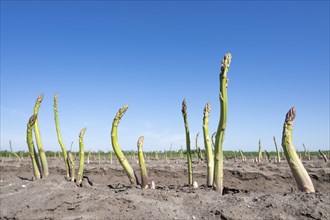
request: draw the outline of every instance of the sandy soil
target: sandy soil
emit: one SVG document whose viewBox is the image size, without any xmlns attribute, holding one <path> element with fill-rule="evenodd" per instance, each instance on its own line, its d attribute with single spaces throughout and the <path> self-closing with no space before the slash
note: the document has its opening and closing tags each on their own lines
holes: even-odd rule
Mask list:
<svg viewBox="0 0 330 220">
<path fill-rule="evenodd" d="M 0 219 L 330 219 L 330 163 L 317 158 L 303 162 L 312 179 L 317 192 L 310 194 L 298 192 L 287 163 L 283 161 L 279 164 L 264 161 L 258 164 L 249 161 L 243 162 L 232 159 L 225 161 L 224 176 L 225 195 L 221 196 L 205 186 L 206 176 L 206 164 L 193 163 L 194 179 L 199 183 L 199 188 L 195 189 L 185 185 L 187 180 L 185 159 L 166 160 L 147 160 L 149 179 L 155 181 L 156 189 L 143 190 L 136 186 L 131 187 L 127 177 L 118 162 L 111 164 L 107 161 L 103 161 L 99 164 L 95 162 L 85 165 L 84 175 L 88 177 L 92 185 L 85 179 L 83 187 L 78 187 L 72 182 L 68 182 L 64 179 L 65 169 L 63 162 L 58 158 L 49 158 L 50 176 L 44 180 L 32 181 L 32 171 L 30 159 L 26 158 L 20 163 L 13 159 L 4 158 L 0 165 Z M 130 161 L 139 176 L 138 165 L 135 160 Z"/>
</svg>

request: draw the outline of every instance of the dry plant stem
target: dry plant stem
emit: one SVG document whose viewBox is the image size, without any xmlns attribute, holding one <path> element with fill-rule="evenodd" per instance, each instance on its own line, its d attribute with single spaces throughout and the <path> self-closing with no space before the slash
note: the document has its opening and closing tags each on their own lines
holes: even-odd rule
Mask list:
<svg viewBox="0 0 330 220">
<path fill-rule="evenodd" d="M 41 177 L 40 171 L 39 168 L 37 161 L 38 158 L 35 157 L 36 154 L 33 140 L 32 131 L 34 125 L 37 118 L 37 115 L 32 115 L 34 116 L 31 116 L 28 122 L 27 127 L 27 142 L 29 150 L 29 154 L 32 162 L 33 172 L 34 172 L 34 176 L 36 179 L 40 179 Z"/>
<path fill-rule="evenodd" d="M 79 186 L 81 186 L 82 182 L 84 166 L 84 146 L 83 137 L 86 131 L 86 128 L 83 128 L 80 133 L 79 136 L 79 159 L 80 157 L 78 173 L 77 178 L 76 184 Z"/>
<path fill-rule="evenodd" d="M 61 134 L 58 119 L 58 111 L 57 106 L 58 96 L 56 93 L 54 96 L 54 103 L 53 107 L 54 111 L 54 117 L 56 129 L 58 141 L 60 146 L 62 150 L 64 163 L 65 163 L 66 173 L 66 177 L 68 181 L 70 179 L 70 175 L 68 161 L 66 149 L 65 144 L 64 146 L 61 136 Z M 72 144 L 71 145 L 72 147 Z"/>
<path fill-rule="evenodd" d="M 71 182 L 74 182 L 75 172 L 75 165 L 73 155 L 72 156 L 71 152 L 68 153 L 68 157 L 67 160 L 68 158 L 68 163 L 70 167 L 70 170 Z"/>
<path fill-rule="evenodd" d="M 45 153 L 43 149 L 40 132 L 38 121 L 38 119 L 36 119 L 34 126 L 34 130 L 36 142 L 39 153 L 41 163 L 42 167 L 42 178 L 46 178 L 49 174 L 47 160 Z M 36 101 L 34 108 L 34 114 L 37 115 L 38 115 L 39 108 L 43 99 L 44 95 L 45 94 L 40 94 L 42 95 L 39 95 Z"/>
<path fill-rule="evenodd" d="M 326 156 L 320 149 L 319 152 L 326 163 L 328 161 Z"/>
<path fill-rule="evenodd" d="M 137 144 L 138 152 L 138 156 L 139 162 L 141 173 L 141 185 L 142 189 L 144 189 L 148 188 L 148 181 L 147 170 L 145 162 L 145 159 L 143 153 L 143 145 L 144 137 L 142 136 L 140 137 L 139 138 Z"/>
<path fill-rule="evenodd" d="M 215 145 L 215 153 L 214 180 L 213 189 L 218 192 L 222 196 L 223 186 L 223 146 L 222 146 L 224 139 L 227 120 L 228 104 L 227 90 L 228 82 L 227 73 L 230 65 L 231 59 L 231 54 L 227 53 L 222 60 L 220 76 L 220 108 L 221 106 L 220 119 L 217 131 Z"/>
<path fill-rule="evenodd" d="M 307 172 L 298 156 L 292 142 L 292 132 L 294 119 L 296 115 L 296 111 L 294 107 L 293 107 L 287 112 L 283 128 L 282 141 L 282 146 L 287 160 L 291 170 L 293 174 L 294 179 L 295 179 L 299 190 L 303 191 L 304 192 L 315 192 L 315 190 L 312 182 L 310 177 Z"/>
<path fill-rule="evenodd" d="M 121 108 L 120 108 L 115 117 L 112 124 L 111 137 L 112 146 L 115 153 L 118 159 L 126 173 L 128 177 L 131 184 L 136 184 L 137 181 L 135 177 L 134 172 L 131 166 L 127 160 L 120 147 L 118 142 L 118 138 L 117 133 L 118 125 L 121 119 L 125 113 L 128 108 L 128 105 L 126 105 Z"/>
<path fill-rule="evenodd" d="M 187 115 L 187 109 L 186 100 L 184 99 L 182 103 L 182 113 L 184 121 L 185 130 L 186 138 L 187 159 L 188 171 L 188 184 L 191 185 L 193 184 L 193 177 L 192 162 L 192 158 L 190 146 L 190 135 L 188 122 Z"/>
<path fill-rule="evenodd" d="M 281 158 L 280 153 L 278 149 L 278 147 L 276 142 L 275 135 L 273 138 L 276 150 L 277 156 L 277 162 L 280 163 L 281 162 Z"/>
<path fill-rule="evenodd" d="M 17 158 L 20 163 L 21 159 L 18 155 L 18 154 L 13 151 L 12 147 L 11 140 L 9 140 L 9 144 L 11 153 Z"/>
<path fill-rule="evenodd" d="M 204 109 L 203 125 L 203 129 L 204 143 L 206 152 L 207 166 L 207 186 L 211 186 L 213 185 L 214 165 L 214 158 L 213 153 L 211 140 L 209 136 L 209 126 L 208 128 L 209 120 L 209 116 L 211 108 L 211 104 L 207 103 Z"/>
</svg>

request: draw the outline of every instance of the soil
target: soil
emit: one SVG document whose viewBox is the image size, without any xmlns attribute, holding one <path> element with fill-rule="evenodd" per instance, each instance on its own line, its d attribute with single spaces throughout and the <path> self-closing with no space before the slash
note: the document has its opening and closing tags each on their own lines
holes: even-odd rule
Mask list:
<svg viewBox="0 0 330 220">
<path fill-rule="evenodd" d="M 138 186 L 130 186 L 129 181 L 120 164 L 116 161 L 112 164 L 108 161 L 102 161 L 99 165 L 95 159 L 89 164 L 85 164 L 84 176 L 89 177 L 84 179 L 83 187 L 77 187 L 75 183 L 66 181 L 64 177 L 66 173 L 63 161 L 59 158 L 48 158 L 50 173 L 49 178 L 34 181 L 30 158 L 25 158 L 19 163 L 15 158 L 1 158 L 0 163 L 0 219 L 300 219 L 330 219 L 330 162 L 325 162 L 318 158 L 314 158 L 310 161 L 304 160 L 304 164 L 313 181 L 316 193 L 304 193 L 298 191 L 287 162 L 284 160 L 280 163 L 264 161 L 260 163 L 253 163 L 251 159 L 244 162 L 233 159 L 224 160 L 224 195 L 220 195 L 211 189 L 205 186 L 206 178 L 206 163 L 193 163 L 194 180 L 200 185 L 197 189 L 187 185 L 187 167 L 184 159 L 147 159 L 149 181 L 154 180 L 157 189 L 142 189 Z M 130 158 L 130 162 L 139 177 L 139 167 L 136 160 Z"/>
</svg>

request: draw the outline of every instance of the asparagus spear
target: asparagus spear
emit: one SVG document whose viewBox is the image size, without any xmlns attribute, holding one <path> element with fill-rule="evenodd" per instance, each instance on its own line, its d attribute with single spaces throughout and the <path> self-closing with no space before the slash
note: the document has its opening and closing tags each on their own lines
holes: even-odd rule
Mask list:
<svg viewBox="0 0 330 220">
<path fill-rule="evenodd" d="M 37 115 L 34 115 L 30 117 L 30 118 L 27 125 L 27 142 L 29 150 L 29 154 L 32 162 L 32 164 L 34 175 L 35 178 L 40 179 L 41 177 L 40 170 L 40 166 L 37 161 L 38 159 L 36 156 L 36 154 L 33 139 L 32 134 L 32 130 L 37 118 Z"/>
<path fill-rule="evenodd" d="M 282 142 L 282 146 L 288 163 L 298 186 L 298 189 L 304 192 L 315 192 L 315 190 L 312 181 L 298 156 L 294 147 L 292 143 L 292 135 L 293 123 L 296 115 L 296 111 L 294 107 L 292 107 L 288 112 L 286 115 L 285 121 L 283 127 Z"/>
<path fill-rule="evenodd" d="M 86 128 L 83 128 L 80 133 L 79 136 L 79 157 L 80 159 L 79 164 L 79 168 L 77 178 L 76 184 L 79 186 L 81 186 L 82 182 L 84 166 L 84 146 L 83 137 L 86 131 Z"/>
<path fill-rule="evenodd" d="M 142 136 L 140 137 L 139 138 L 137 143 L 138 151 L 138 156 L 139 162 L 141 173 L 141 185 L 142 189 L 144 189 L 148 188 L 148 183 L 147 170 L 145 162 L 145 158 L 144 158 L 142 146 L 143 146 L 144 137 Z"/>
<path fill-rule="evenodd" d="M 232 57 L 230 53 L 226 53 L 222 61 L 220 76 L 220 105 L 221 109 L 220 118 L 217 131 L 215 145 L 215 156 L 214 179 L 214 183 L 213 187 L 215 191 L 219 192 L 222 196 L 223 186 L 223 146 L 222 146 L 224 139 L 227 120 L 228 102 L 227 91 L 228 81 L 227 74 L 231 61 Z"/>
<path fill-rule="evenodd" d="M 186 144 L 187 154 L 188 172 L 188 184 L 191 185 L 193 184 L 193 178 L 192 161 L 192 157 L 190 147 L 190 138 L 189 127 L 187 117 L 187 109 L 186 100 L 184 99 L 182 103 L 182 113 L 184 121 L 186 137 Z"/>
<path fill-rule="evenodd" d="M 203 126 L 204 146 L 205 144 L 207 163 L 207 184 L 208 186 L 212 186 L 213 184 L 214 164 L 214 162 L 213 153 L 211 140 L 209 136 L 209 130 L 208 126 L 209 122 L 209 116 L 211 108 L 211 104 L 207 103 L 204 109 Z"/>
<path fill-rule="evenodd" d="M 65 163 L 66 173 L 67 176 L 66 177 L 68 181 L 70 178 L 70 174 L 69 170 L 68 159 L 65 144 L 64 146 L 61 136 L 61 134 L 58 119 L 58 111 L 57 106 L 58 96 L 56 93 L 54 96 L 54 103 L 53 107 L 54 111 L 54 117 L 56 129 L 58 141 L 62 150 L 64 163 Z"/>
<path fill-rule="evenodd" d="M 121 108 L 120 108 L 115 117 L 112 124 L 111 136 L 112 146 L 115 153 L 118 159 L 125 171 L 128 177 L 131 184 L 136 184 L 137 181 L 136 180 L 134 172 L 131 166 L 127 160 L 120 147 L 118 142 L 118 138 L 117 133 L 118 125 L 121 119 L 125 113 L 128 108 L 128 105 L 126 105 Z"/>
<path fill-rule="evenodd" d="M 42 144 L 40 132 L 38 120 L 37 118 L 34 124 L 34 129 L 35 137 L 39 154 L 42 167 L 42 178 L 46 178 L 49 174 L 47 160 Z M 39 95 L 36 101 L 34 109 L 34 114 L 37 115 L 38 115 L 39 108 L 43 99 L 44 95 L 45 94 L 40 94 L 42 95 Z"/>
</svg>

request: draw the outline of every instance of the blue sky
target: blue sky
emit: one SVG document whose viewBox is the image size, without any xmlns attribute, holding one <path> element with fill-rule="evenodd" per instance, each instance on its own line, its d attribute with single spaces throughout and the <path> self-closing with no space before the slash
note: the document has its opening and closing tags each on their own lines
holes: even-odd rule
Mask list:
<svg viewBox="0 0 330 220">
<path fill-rule="evenodd" d="M 59 96 L 58 108 L 62 138 L 67 148 L 74 142 L 74 150 L 78 150 L 78 134 L 83 127 L 87 127 L 85 142 L 86 150 L 111 150 L 110 132 L 113 118 L 120 107 L 128 103 L 129 108 L 119 125 L 119 143 L 124 150 L 136 149 L 138 136 L 145 135 L 144 147 L 146 151 L 157 150 L 185 148 L 185 134 L 180 102 L 186 97 L 188 109 L 188 118 L 193 149 L 196 132 L 200 132 L 199 145 L 203 147 L 202 132 L 203 108 L 207 102 L 211 102 L 210 131 L 216 131 L 219 119 L 219 73 L 221 59 L 226 52 L 231 52 L 233 57 L 228 75 L 229 79 L 228 95 L 229 109 L 224 150 L 257 151 L 259 138 L 265 150 L 275 150 L 272 138 L 275 134 L 279 145 L 286 112 L 294 105 L 298 111 L 294 126 L 293 137 L 294 145 L 301 151 L 303 142 L 310 150 L 329 149 L 329 1 L 190 1 L 12 1 L 1 1 L 1 149 L 7 149 L 10 138 L 15 150 L 27 150 L 26 139 L 26 124 L 33 111 L 35 100 L 40 93 L 46 94 L 38 115 L 44 150 L 60 150 L 57 140 L 53 116 L 53 97 L 56 92 Z"/>
</svg>

